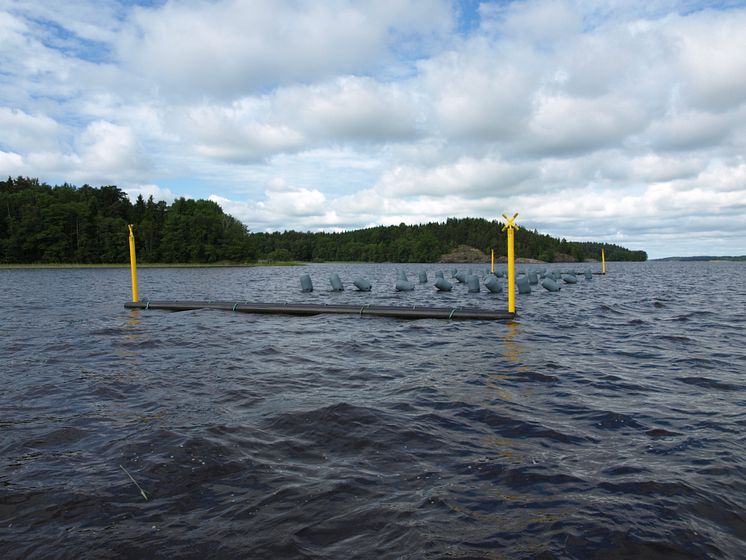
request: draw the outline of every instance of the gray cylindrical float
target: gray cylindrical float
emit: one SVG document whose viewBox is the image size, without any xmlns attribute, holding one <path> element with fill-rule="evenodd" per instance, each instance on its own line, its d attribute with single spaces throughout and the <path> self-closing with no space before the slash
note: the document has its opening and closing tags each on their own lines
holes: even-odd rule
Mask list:
<svg viewBox="0 0 746 560">
<path fill-rule="evenodd" d="M 420 271 L 419 274 L 419 283 L 422 284 L 423 284 L 428 282 L 427 273 L 426 271 Z"/>
<path fill-rule="evenodd" d="M 443 279 L 444 279 L 444 275 L 443 271 L 437 271 L 435 274 L 435 278 L 438 279 L 438 278 Z"/>
<path fill-rule="evenodd" d="M 451 291 L 452 289 L 452 284 L 443 278 L 442 277 L 438 277 L 435 282 L 435 284 L 434 284 L 438 291 Z"/>
<path fill-rule="evenodd" d="M 344 289 L 343 285 L 339 276 L 337 273 L 332 273 L 329 278 L 332 289 L 332 291 L 343 291 Z"/>
<path fill-rule="evenodd" d="M 367 279 L 363 278 L 358 278 L 353 281 L 353 283 L 359 291 L 371 291 L 371 285 L 369 281 Z"/>
<path fill-rule="evenodd" d="M 400 281 L 409 282 L 406 271 L 400 270 L 397 274 L 397 280 Z"/>
<path fill-rule="evenodd" d="M 457 268 L 453 268 L 451 271 L 451 277 L 454 278 L 455 278 L 458 272 L 458 270 Z"/>
<path fill-rule="evenodd" d="M 576 284 L 577 282 L 577 278 L 572 274 L 562 274 L 562 279 L 565 283 L 570 284 Z"/>
<path fill-rule="evenodd" d="M 475 275 L 469 275 L 467 279 L 468 293 L 476 293 L 480 292 L 480 284 L 479 277 Z"/>
<path fill-rule="evenodd" d="M 589 269 L 584 272 L 585 281 L 586 280 L 592 280 L 592 273 L 590 269 Z"/>
<path fill-rule="evenodd" d="M 313 292 L 313 287 L 310 275 L 306 274 L 302 274 L 300 278 L 300 283 L 302 292 Z"/>
<path fill-rule="evenodd" d="M 519 294 L 531 294 L 531 289 L 528 278 L 525 276 L 518 276 L 515 281 Z"/>
<path fill-rule="evenodd" d="M 455 276 L 453 277 L 460 283 L 465 283 L 467 278 L 467 274 L 464 272 L 457 272 Z"/>
<path fill-rule="evenodd" d="M 396 283 L 395 287 L 396 291 L 410 291 L 414 290 L 414 284 L 411 282 L 403 280 L 398 280 Z"/>
<path fill-rule="evenodd" d="M 484 283 L 486 288 L 492 293 L 500 293 L 502 290 L 500 283 L 495 276 L 491 275 L 487 277 Z"/>
<path fill-rule="evenodd" d="M 537 272 L 532 270 L 528 272 L 527 276 L 530 284 L 533 285 L 537 285 L 538 283 L 538 279 Z"/>
<path fill-rule="evenodd" d="M 547 290 L 551 292 L 556 292 L 561 289 L 559 285 L 551 278 L 548 276 L 542 280 L 541 285 Z"/>
</svg>

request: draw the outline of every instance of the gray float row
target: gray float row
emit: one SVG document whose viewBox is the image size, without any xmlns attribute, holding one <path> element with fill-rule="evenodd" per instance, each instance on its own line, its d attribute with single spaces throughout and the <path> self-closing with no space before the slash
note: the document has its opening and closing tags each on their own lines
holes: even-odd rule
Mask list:
<svg viewBox="0 0 746 560">
<path fill-rule="evenodd" d="M 520 272 L 516 278 L 516 284 L 519 294 L 531 294 L 531 285 L 537 285 L 541 279 L 541 286 L 552 293 L 561 290 L 560 281 L 569 284 L 577 284 L 576 272 L 571 270 L 559 271 L 543 269 Z M 469 293 L 478 293 L 480 289 L 480 278 L 474 274 L 453 269 L 450 276 L 460 283 L 466 284 Z M 485 275 L 484 285 L 490 293 L 502 293 L 502 288 L 497 278 L 504 276 L 502 272 L 492 272 L 488 270 Z M 396 291 L 414 291 L 415 284 L 409 280 L 406 272 L 399 271 L 395 285 Z M 435 275 L 435 288 L 439 291 L 451 291 L 453 287 L 452 283 L 446 280 L 442 271 L 437 271 Z M 344 291 L 344 286 L 338 274 L 334 273 L 329 276 L 332 291 Z M 372 285 L 366 278 L 358 278 L 353 281 L 354 286 L 360 291 L 371 291 Z M 309 275 L 305 274 L 300 277 L 301 291 L 306 292 L 313 292 L 313 284 Z M 421 285 L 429 282 L 426 271 L 420 271 L 418 280 Z M 587 282 L 592 280 L 592 270 L 588 269 L 581 273 Z"/>
</svg>

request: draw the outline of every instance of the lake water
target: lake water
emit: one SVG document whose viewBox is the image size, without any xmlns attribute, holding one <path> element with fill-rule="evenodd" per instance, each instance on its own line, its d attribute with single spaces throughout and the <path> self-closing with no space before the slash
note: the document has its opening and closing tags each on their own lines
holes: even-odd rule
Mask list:
<svg viewBox="0 0 746 560">
<path fill-rule="evenodd" d="M 517 322 L 406 321 L 362 316 L 268 316 L 205 310 L 175 313 L 123 309 L 129 293 L 129 270 L 0 270 L 0 324 L 3 388 L 0 394 L 0 558 L 742 558 L 746 539 L 746 265 L 737 263 L 650 263 L 608 264 L 609 273 L 550 294 L 541 288 L 517 299 Z M 205 299 L 243 301 L 506 307 L 506 294 L 435 293 L 432 272 L 451 265 L 326 265 L 281 268 L 141 269 L 140 299 Z M 429 270 L 431 283 L 405 294 L 393 292 L 397 270 Z M 374 284 L 372 293 L 329 292 L 328 274 L 337 271 L 348 286 L 356 275 L 367 276 Z M 310 272 L 317 291 L 301 294 L 298 278 Z M 482 273 L 485 266 L 462 267 Z"/>
</svg>

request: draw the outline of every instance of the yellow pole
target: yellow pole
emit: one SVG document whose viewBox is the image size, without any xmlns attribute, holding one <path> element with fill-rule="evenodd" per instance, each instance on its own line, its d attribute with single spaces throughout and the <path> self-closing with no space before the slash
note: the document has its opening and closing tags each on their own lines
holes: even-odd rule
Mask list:
<svg viewBox="0 0 746 560">
<path fill-rule="evenodd" d="M 492 249 L 491 256 L 491 271 L 493 274 L 495 270 L 494 265 L 494 249 Z"/>
<path fill-rule="evenodd" d="M 605 259 L 604 251 L 603 247 L 601 252 L 602 264 L 602 274 L 606 274 L 606 270 Z"/>
<path fill-rule="evenodd" d="M 514 222 L 519 213 L 515 213 L 512 218 L 508 218 L 504 213 L 503 216 L 507 221 L 506 225 L 503 227 L 503 231 L 507 231 L 508 257 L 508 311 L 511 313 L 515 313 L 515 272 L 514 237 L 514 231 L 519 227 Z"/>
<path fill-rule="evenodd" d="M 128 225 L 129 231 L 129 243 L 130 259 L 131 271 L 132 293 L 132 302 L 139 302 L 138 289 L 137 272 L 136 263 L 135 242 L 132 225 Z"/>
</svg>

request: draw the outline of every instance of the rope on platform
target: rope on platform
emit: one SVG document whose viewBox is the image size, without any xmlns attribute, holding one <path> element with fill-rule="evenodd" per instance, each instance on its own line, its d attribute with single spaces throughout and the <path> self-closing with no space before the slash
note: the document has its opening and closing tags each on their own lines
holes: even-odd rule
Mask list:
<svg viewBox="0 0 746 560">
<path fill-rule="evenodd" d="M 457 310 L 459 308 L 453 308 L 450 313 L 448 319 L 451 320 L 453 315 Z"/>
<path fill-rule="evenodd" d="M 233 306 L 232 311 L 235 312 L 236 310 L 237 305 L 238 307 L 238 303 L 235 303 Z"/>
<path fill-rule="evenodd" d="M 148 300 L 146 303 L 145 310 L 148 310 L 149 308 L 150 301 Z"/>
<path fill-rule="evenodd" d="M 364 311 L 367 307 L 370 307 L 370 304 L 365 304 L 367 305 L 362 306 L 359 312 L 359 316 L 362 316 Z"/>
</svg>

